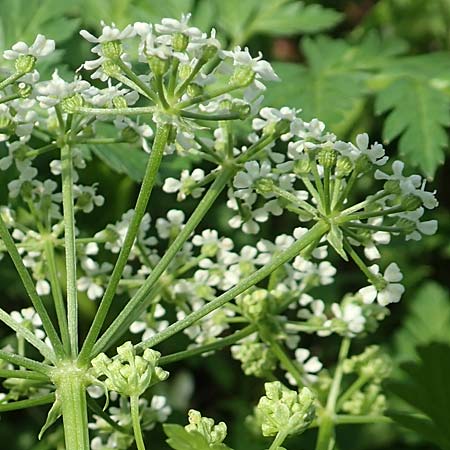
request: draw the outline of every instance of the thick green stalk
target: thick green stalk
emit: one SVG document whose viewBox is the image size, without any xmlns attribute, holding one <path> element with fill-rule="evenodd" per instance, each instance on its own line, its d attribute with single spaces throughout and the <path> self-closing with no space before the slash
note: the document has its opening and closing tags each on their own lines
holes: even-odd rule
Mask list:
<svg viewBox="0 0 450 450">
<path fill-rule="evenodd" d="M 70 340 L 66 312 L 62 290 L 57 271 L 57 267 L 55 258 L 54 243 L 47 239 L 46 238 L 44 246 L 44 251 L 48 268 L 52 294 L 54 302 L 60 331 L 63 345 L 68 355 L 70 351 Z"/>
<path fill-rule="evenodd" d="M 72 357 L 75 357 L 78 353 L 78 312 L 77 289 L 76 283 L 77 279 L 76 245 L 75 234 L 75 222 L 73 184 L 73 171 L 72 150 L 69 145 L 64 145 L 61 149 L 61 164 L 63 207 L 66 268 L 67 310 L 67 316 L 69 340 Z"/>
<path fill-rule="evenodd" d="M 223 169 L 202 199 L 188 221 L 164 255 L 152 271 L 136 294 L 132 297 L 95 345 L 91 354 L 92 358 L 112 344 L 111 340 L 112 336 L 116 337 L 118 332 L 123 334 L 126 330 L 128 325 L 137 317 L 149 298 L 149 293 L 171 262 L 181 248 L 209 210 L 217 198 L 234 174 L 236 170 L 234 166 L 230 166 Z"/>
<path fill-rule="evenodd" d="M 61 404 L 65 438 L 66 450 L 90 450 L 89 439 L 85 381 L 83 372 L 71 363 L 69 363 L 65 366 L 60 366 L 54 377 L 54 382 L 57 388 L 57 392 L 58 398 Z"/>
<path fill-rule="evenodd" d="M 141 349 L 154 346 L 167 339 L 198 321 L 208 314 L 222 306 L 244 292 L 248 289 L 261 281 L 268 276 L 275 270 L 298 255 L 302 250 L 325 234 L 329 229 L 329 225 L 324 222 L 318 222 L 287 250 L 273 257 L 271 261 L 246 278 L 241 280 L 239 284 L 179 321 L 172 324 L 166 329 L 147 340 L 135 346 Z"/>
<path fill-rule="evenodd" d="M 132 218 L 120 252 L 99 307 L 80 353 L 80 363 L 86 363 L 88 359 L 96 340 L 98 337 L 111 305 L 138 232 L 143 217 L 145 213 L 152 190 L 157 178 L 159 169 L 167 142 L 171 127 L 169 124 L 158 127 L 144 177 L 137 200 L 134 214 Z"/>
<path fill-rule="evenodd" d="M 24 264 L 16 246 L 0 214 L 0 236 L 15 266 L 17 271 L 34 307 L 42 322 L 44 330 L 46 333 L 58 357 L 62 357 L 64 354 L 64 350 L 60 339 L 49 316 L 42 300 L 37 293 L 35 285 L 27 269 Z"/>
</svg>

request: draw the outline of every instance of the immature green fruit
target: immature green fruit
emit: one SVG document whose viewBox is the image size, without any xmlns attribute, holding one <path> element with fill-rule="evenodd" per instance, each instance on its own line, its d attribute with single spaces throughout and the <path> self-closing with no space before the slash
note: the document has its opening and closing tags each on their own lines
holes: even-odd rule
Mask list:
<svg viewBox="0 0 450 450">
<path fill-rule="evenodd" d="M 420 198 L 412 194 L 408 194 L 410 195 L 405 196 L 402 200 L 401 206 L 403 207 L 405 211 L 414 211 L 418 209 L 422 204 L 422 202 Z"/>
<path fill-rule="evenodd" d="M 332 168 L 335 166 L 337 158 L 337 154 L 335 150 L 331 148 L 324 148 L 319 151 L 318 156 L 318 160 L 319 164 L 323 166 L 325 168 Z"/>
<path fill-rule="evenodd" d="M 405 233 L 408 234 L 412 233 L 417 230 L 416 229 L 416 223 L 413 221 L 409 220 L 405 218 L 399 218 L 396 223 L 395 225 L 398 227 L 402 228 Z"/>
<path fill-rule="evenodd" d="M 245 87 L 249 85 L 254 81 L 255 77 L 255 72 L 250 67 L 244 66 L 236 68 L 233 74 L 230 79 L 230 84 L 241 87 Z"/>
<path fill-rule="evenodd" d="M 19 85 L 18 92 L 21 98 L 28 98 L 32 91 L 32 87 L 31 86 L 24 83 L 20 83 Z"/>
<path fill-rule="evenodd" d="M 257 191 L 261 194 L 269 194 L 273 192 L 274 190 L 275 185 L 274 181 L 268 178 L 261 178 L 255 182 L 255 187 Z"/>
<path fill-rule="evenodd" d="M 218 51 L 217 47 L 213 45 L 209 45 L 204 48 L 203 53 L 201 57 L 202 61 L 208 61 L 215 57 Z"/>
<path fill-rule="evenodd" d="M 121 42 L 119 41 L 107 41 L 109 42 L 104 42 L 102 45 L 102 50 L 103 54 L 105 57 L 110 59 L 115 60 L 119 59 L 123 52 L 123 48 Z"/>
<path fill-rule="evenodd" d="M 150 67 L 151 70 L 155 76 L 163 76 L 167 71 L 169 67 L 169 63 L 168 59 L 162 59 L 156 56 L 152 56 L 148 58 L 148 63 Z"/>
<path fill-rule="evenodd" d="M 293 170 L 295 174 L 300 176 L 304 175 L 308 175 L 311 171 L 311 163 L 309 159 L 310 158 L 303 158 L 294 162 L 294 165 Z"/>
<path fill-rule="evenodd" d="M 64 112 L 71 114 L 75 113 L 79 111 L 79 108 L 84 106 L 84 100 L 80 93 L 79 95 L 78 93 L 66 98 L 61 102 L 61 107 Z"/>
<path fill-rule="evenodd" d="M 114 97 L 112 102 L 114 107 L 120 109 L 127 108 L 128 106 L 126 99 L 122 96 L 118 96 L 120 97 Z"/>
<path fill-rule="evenodd" d="M 15 68 L 17 73 L 21 74 L 25 74 L 31 72 L 35 67 L 36 63 L 36 59 L 34 56 L 30 55 L 21 55 L 16 59 L 15 64 Z"/>
<path fill-rule="evenodd" d="M 193 83 L 190 83 L 187 88 L 187 94 L 191 97 L 196 97 L 202 94 L 203 92 L 203 88 L 197 84 Z"/>
<path fill-rule="evenodd" d="M 337 159 L 335 173 L 337 178 L 343 178 L 347 176 L 351 173 L 353 169 L 353 165 L 351 161 L 348 157 L 344 156 L 339 156 Z"/>
<path fill-rule="evenodd" d="M 179 52 L 184 52 L 186 49 L 189 43 L 189 37 L 184 34 L 180 33 L 175 33 L 173 36 L 172 40 L 172 44 L 174 51 Z"/>
<path fill-rule="evenodd" d="M 245 120 L 250 115 L 251 111 L 251 109 L 250 105 L 246 104 L 238 103 L 232 103 L 230 111 L 239 115 L 239 119 L 241 120 Z"/>
<path fill-rule="evenodd" d="M 112 60 L 108 60 L 103 62 L 102 67 L 103 72 L 110 77 L 116 77 L 120 75 L 121 71 L 120 67 L 114 62 Z"/>
</svg>

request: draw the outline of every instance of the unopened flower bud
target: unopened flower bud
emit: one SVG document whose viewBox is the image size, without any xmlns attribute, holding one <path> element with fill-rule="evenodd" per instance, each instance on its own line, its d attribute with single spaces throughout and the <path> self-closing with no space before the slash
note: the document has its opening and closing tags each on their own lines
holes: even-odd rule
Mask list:
<svg viewBox="0 0 450 450">
<path fill-rule="evenodd" d="M 117 40 L 115 41 L 111 41 L 105 42 L 101 44 L 103 54 L 105 57 L 110 59 L 115 60 L 119 59 L 123 52 L 123 48 L 121 42 Z"/>
<path fill-rule="evenodd" d="M 231 112 L 236 113 L 239 115 L 239 119 L 244 120 L 249 116 L 251 112 L 251 108 L 250 105 L 241 103 L 235 103 L 231 105 Z"/>
<path fill-rule="evenodd" d="M 30 55 L 21 55 L 16 59 L 15 64 L 15 69 L 17 73 L 24 74 L 31 72 L 34 68 L 36 64 L 36 59 L 34 56 Z"/>
<path fill-rule="evenodd" d="M 255 77 L 255 73 L 251 67 L 246 66 L 242 66 L 236 68 L 230 80 L 230 84 L 241 87 L 245 87 L 249 85 L 253 82 Z"/>
<path fill-rule="evenodd" d="M 84 106 L 84 100 L 80 93 L 78 93 L 71 96 L 64 98 L 61 103 L 61 107 L 63 111 L 70 114 L 78 112 L 79 108 Z"/>
<path fill-rule="evenodd" d="M 172 44 L 174 51 L 179 52 L 184 52 L 186 49 L 189 43 L 189 37 L 186 35 L 182 33 L 175 33 L 173 36 L 172 40 Z"/>
</svg>

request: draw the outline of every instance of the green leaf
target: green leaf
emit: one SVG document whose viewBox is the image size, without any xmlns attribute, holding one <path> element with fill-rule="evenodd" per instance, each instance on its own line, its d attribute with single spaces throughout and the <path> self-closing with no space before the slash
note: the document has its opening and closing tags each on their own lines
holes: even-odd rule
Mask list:
<svg viewBox="0 0 450 450">
<path fill-rule="evenodd" d="M 122 145 L 112 145 L 90 146 L 92 152 L 108 165 L 112 169 L 119 173 L 127 175 L 136 182 L 142 181 L 145 172 L 148 156 L 143 150 L 135 148 L 131 148 L 127 145 Z"/>
<path fill-rule="evenodd" d="M 428 79 L 416 77 L 405 77 L 397 80 L 379 93 L 376 102 L 376 113 L 381 114 L 389 112 L 383 127 L 383 138 L 388 142 L 400 136 L 399 143 L 399 151 L 406 158 L 408 162 L 420 168 L 427 177 L 432 178 L 438 166 L 444 162 L 444 148 L 448 146 L 448 139 L 446 129 L 450 124 L 450 98 L 442 92 L 431 85 Z"/>
<path fill-rule="evenodd" d="M 245 43 L 255 34 L 264 34 L 272 36 L 282 36 L 303 33 L 312 33 L 322 31 L 331 28 L 341 21 L 343 15 L 334 10 L 318 5 L 306 5 L 302 2 L 289 0 L 248 0 L 244 2 L 240 0 L 214 0 L 217 7 L 218 26 L 227 34 L 234 45 L 241 45 Z"/>
<path fill-rule="evenodd" d="M 450 450 L 450 407 L 450 385 L 448 381 L 450 377 L 450 346 L 442 343 L 433 343 L 422 347 L 418 347 L 417 352 L 419 356 L 419 361 L 402 364 L 401 368 L 407 375 L 404 381 L 393 382 L 388 386 L 390 390 L 418 412 L 421 416 L 417 417 L 394 414 L 392 416 L 399 424 L 412 429 L 427 439 L 437 444 L 442 450 Z"/>
<path fill-rule="evenodd" d="M 58 420 L 62 413 L 61 410 L 61 404 L 60 400 L 56 399 L 49 411 L 47 417 L 45 424 L 44 424 L 39 433 L 38 438 L 41 441 L 42 437 L 47 430 Z"/>
<path fill-rule="evenodd" d="M 394 346 L 399 359 L 403 361 L 417 358 L 416 349 L 416 345 L 427 344 L 433 342 L 440 342 L 450 344 L 450 297 L 447 291 L 435 282 L 428 282 L 420 289 L 409 303 L 409 311 L 400 329 L 394 337 Z"/>
<path fill-rule="evenodd" d="M 183 426 L 175 424 L 164 424 L 163 427 L 165 433 L 168 437 L 167 442 L 172 449 L 179 450 L 233 450 L 223 443 L 209 445 L 205 437 L 197 431 L 192 431 L 188 432 Z"/>
</svg>

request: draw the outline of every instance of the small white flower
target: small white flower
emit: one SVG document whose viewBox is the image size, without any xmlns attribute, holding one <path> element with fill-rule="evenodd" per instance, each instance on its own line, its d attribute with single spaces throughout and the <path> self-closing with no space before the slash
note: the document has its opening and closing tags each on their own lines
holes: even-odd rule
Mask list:
<svg viewBox="0 0 450 450">
<path fill-rule="evenodd" d="M 191 13 L 188 14 L 182 14 L 181 19 L 182 20 L 178 20 L 170 18 L 163 18 L 160 24 L 155 24 L 155 29 L 158 33 L 163 34 L 173 34 L 178 33 L 183 34 L 193 39 L 202 37 L 202 32 L 198 28 L 189 26 L 188 23 L 191 17 Z"/>
<path fill-rule="evenodd" d="M 391 263 L 387 267 L 383 276 L 380 275 L 378 265 L 373 265 L 369 267 L 370 271 L 380 279 L 381 285 L 378 289 L 373 285 L 362 288 L 358 291 L 362 296 L 364 303 L 369 304 L 373 303 L 376 299 L 381 306 L 386 306 L 391 303 L 395 303 L 399 302 L 401 297 L 405 290 L 404 286 L 399 283 L 403 278 L 401 271 L 396 263 Z"/>
<path fill-rule="evenodd" d="M 46 39 L 44 35 L 38 34 L 33 44 L 29 46 L 25 43 L 21 41 L 13 45 L 11 50 L 4 51 L 3 55 L 4 59 L 13 60 L 17 59 L 21 55 L 30 55 L 36 58 L 47 56 L 52 53 L 55 49 L 55 41 L 53 40 Z"/>
<path fill-rule="evenodd" d="M 349 332 L 349 336 L 351 337 L 363 331 L 366 320 L 362 312 L 362 308 L 358 305 L 351 303 L 347 303 L 343 305 L 339 305 L 338 303 L 332 303 L 331 310 L 336 318 L 343 321 L 347 326 Z M 325 327 L 329 324 L 325 323 Z"/>
<path fill-rule="evenodd" d="M 163 191 L 167 193 L 173 193 L 178 192 L 177 199 L 179 202 L 185 199 L 187 195 L 192 195 L 193 198 L 199 198 L 204 190 L 204 188 L 196 185 L 200 182 L 205 178 L 205 174 L 202 169 L 196 168 L 190 174 L 190 171 L 186 169 L 182 171 L 180 176 L 180 180 L 170 177 L 165 180 L 163 187 Z"/>
</svg>

